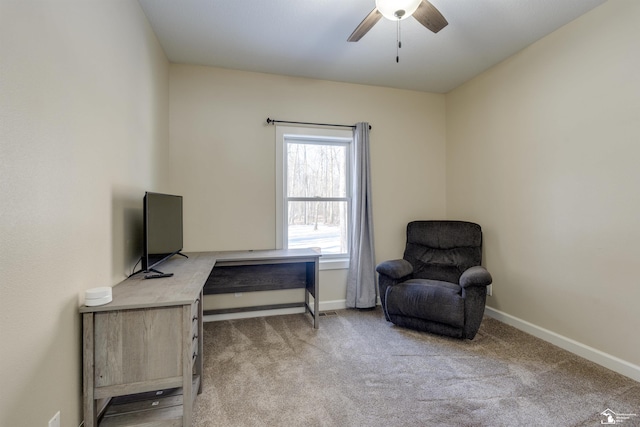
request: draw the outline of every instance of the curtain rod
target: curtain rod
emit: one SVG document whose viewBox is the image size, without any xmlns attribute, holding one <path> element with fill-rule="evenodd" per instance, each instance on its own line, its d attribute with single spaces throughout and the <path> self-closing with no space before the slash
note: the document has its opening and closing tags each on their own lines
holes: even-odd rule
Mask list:
<svg viewBox="0 0 640 427">
<path fill-rule="evenodd" d="M 324 123 L 299 122 L 293 121 L 274 120 L 269 118 L 266 119 L 267 124 L 283 123 L 290 124 L 313 125 L 318 126 L 341 127 L 355 128 L 355 125 L 330 124 Z M 373 129 L 372 128 L 370 124 L 369 126 L 369 130 Z"/>
</svg>

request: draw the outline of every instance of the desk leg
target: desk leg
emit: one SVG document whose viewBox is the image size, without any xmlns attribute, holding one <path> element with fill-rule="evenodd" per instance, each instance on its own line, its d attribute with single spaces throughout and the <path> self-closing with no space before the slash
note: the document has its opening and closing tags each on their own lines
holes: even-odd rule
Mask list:
<svg viewBox="0 0 640 427">
<path fill-rule="evenodd" d="M 83 393 L 84 427 L 97 427 L 97 418 L 96 403 L 94 397 L 94 345 L 94 313 L 85 313 L 83 316 Z"/>
<path fill-rule="evenodd" d="M 313 286 L 314 288 L 314 328 L 317 329 L 319 328 L 319 299 L 320 301 L 319 294 L 319 261 L 317 258 L 314 263 L 314 274 L 313 272 L 314 280 Z"/>
<path fill-rule="evenodd" d="M 182 317 L 183 319 L 183 338 L 182 342 L 183 350 L 182 352 L 183 356 L 183 373 L 183 427 L 191 427 L 192 411 L 192 376 L 194 359 L 193 361 L 192 346 L 193 338 L 191 333 L 192 329 L 191 305 L 184 305 Z"/>
<path fill-rule="evenodd" d="M 203 381 L 204 380 L 203 375 L 204 338 L 203 329 L 203 291 L 201 291 L 199 296 L 198 319 L 198 355 L 196 359 L 196 373 L 200 378 L 199 387 L 197 391 L 198 395 L 202 393 Z"/>
<path fill-rule="evenodd" d="M 319 302 L 317 298 L 315 298 L 314 301 L 314 320 L 313 325 L 314 329 L 318 329 L 319 327 Z"/>
</svg>

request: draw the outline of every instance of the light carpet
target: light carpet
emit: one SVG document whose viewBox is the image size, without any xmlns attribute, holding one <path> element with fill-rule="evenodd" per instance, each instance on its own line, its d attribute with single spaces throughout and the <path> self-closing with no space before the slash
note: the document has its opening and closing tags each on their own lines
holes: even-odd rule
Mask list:
<svg viewBox="0 0 640 427">
<path fill-rule="evenodd" d="M 617 425 L 640 426 L 640 383 L 595 364 L 486 316 L 474 341 L 453 339 L 399 328 L 385 321 L 380 308 L 371 311 L 341 310 L 320 318 L 320 328 L 313 330 L 309 314 L 302 314 L 213 322 L 204 324 L 205 337 L 203 393 L 196 399 L 193 427 L 239 426 L 596 426 L 607 421 L 604 412 L 608 409 L 619 417 Z M 638 414 L 622 420 L 622 415 Z"/>
</svg>

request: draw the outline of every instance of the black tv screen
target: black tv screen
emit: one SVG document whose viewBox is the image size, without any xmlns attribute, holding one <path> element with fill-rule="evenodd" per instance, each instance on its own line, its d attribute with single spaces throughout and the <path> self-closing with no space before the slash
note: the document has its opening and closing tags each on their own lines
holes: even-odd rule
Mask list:
<svg viewBox="0 0 640 427">
<path fill-rule="evenodd" d="M 157 271 L 153 268 L 180 252 L 183 248 L 183 223 L 182 196 L 146 192 L 144 197 L 143 220 L 144 235 L 143 240 L 142 268 L 144 272 Z"/>
</svg>

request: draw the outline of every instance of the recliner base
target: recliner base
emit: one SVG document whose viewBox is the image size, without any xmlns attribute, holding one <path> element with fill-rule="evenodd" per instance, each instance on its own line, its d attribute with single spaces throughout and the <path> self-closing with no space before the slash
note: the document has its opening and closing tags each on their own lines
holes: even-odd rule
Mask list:
<svg viewBox="0 0 640 427">
<path fill-rule="evenodd" d="M 435 322 L 431 322 L 412 317 L 399 315 L 388 315 L 388 320 L 398 326 L 420 331 L 456 338 L 467 338 L 463 336 L 464 332 L 462 328 L 458 328 Z"/>
</svg>

